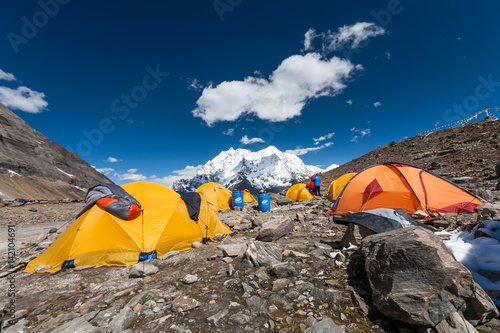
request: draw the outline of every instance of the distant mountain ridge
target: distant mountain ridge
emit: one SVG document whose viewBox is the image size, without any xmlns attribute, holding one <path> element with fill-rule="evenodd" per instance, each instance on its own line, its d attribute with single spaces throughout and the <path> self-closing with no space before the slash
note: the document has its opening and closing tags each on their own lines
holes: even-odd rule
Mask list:
<svg viewBox="0 0 500 333">
<path fill-rule="evenodd" d="M 222 152 L 213 159 L 209 161 L 198 171 L 197 175 L 189 179 L 184 179 L 174 182 L 173 189 L 180 191 L 193 191 L 202 184 L 208 182 L 217 182 L 232 190 L 240 190 L 247 189 L 252 192 L 255 193 L 261 190 L 272 192 L 276 192 L 288 187 L 297 182 L 310 177 L 311 175 L 322 171 L 319 167 L 305 165 L 298 156 L 280 151 L 275 146 L 271 146 L 256 152 L 252 152 L 246 149 L 230 149 Z"/>
<path fill-rule="evenodd" d="M 24 121 L 6 107 L 0 103 L 0 199 L 11 199 L 18 198 L 39 200 L 83 199 L 86 193 L 87 188 L 96 183 L 111 182 L 108 178 L 95 170 L 75 152 L 67 150 L 57 143 L 53 142 L 37 131 L 32 128 Z"/>
</svg>

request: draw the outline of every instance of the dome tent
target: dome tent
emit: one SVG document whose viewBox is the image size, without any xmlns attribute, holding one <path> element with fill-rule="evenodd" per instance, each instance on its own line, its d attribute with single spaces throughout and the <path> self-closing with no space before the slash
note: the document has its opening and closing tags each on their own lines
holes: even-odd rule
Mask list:
<svg viewBox="0 0 500 333">
<path fill-rule="evenodd" d="M 195 192 L 204 194 L 208 203 L 209 203 L 213 210 L 217 212 L 230 210 L 232 205 L 232 192 L 221 185 L 221 184 L 213 182 L 209 182 L 201 185 L 195 191 Z"/>
<path fill-rule="evenodd" d="M 243 198 L 244 202 L 257 202 L 257 200 L 253 197 L 249 191 L 249 190 L 246 189 L 242 191 L 243 193 Z"/>
<path fill-rule="evenodd" d="M 140 216 L 131 220 L 124 220 L 108 212 L 99 206 L 94 205 L 75 220 L 63 234 L 42 254 L 28 263 L 25 272 L 34 273 L 36 267 L 44 265 L 53 266 L 42 272 L 55 272 L 61 269 L 87 265 L 104 266 L 129 266 L 146 259 L 160 257 L 167 252 L 175 250 L 182 251 L 190 248 L 193 241 L 201 241 L 206 237 L 210 238 L 219 233 L 227 234 L 231 232 L 229 228 L 220 221 L 213 210 L 209 206 L 204 196 L 200 195 L 197 210 L 197 216 L 192 211 L 195 205 L 191 204 L 190 210 L 180 195 L 167 187 L 156 183 L 140 181 L 121 186 L 141 204 L 143 209 Z M 190 217 L 199 217 L 197 221 Z"/>
<path fill-rule="evenodd" d="M 356 173 L 348 173 L 339 177 L 335 180 L 330 183 L 328 190 L 328 200 L 332 201 L 333 200 L 337 200 L 338 197 L 344 188 L 345 186 L 349 181 Z"/>
<path fill-rule="evenodd" d="M 294 202 L 299 201 L 304 201 L 309 200 L 313 198 L 313 195 L 309 192 L 309 188 L 304 184 L 300 183 L 294 185 L 289 188 L 286 194 L 286 198 L 288 198 L 294 201 Z"/>
<path fill-rule="evenodd" d="M 392 209 L 401 208 L 410 215 L 419 209 L 430 214 L 437 212 L 452 212 L 456 213 L 473 212 L 476 206 L 484 204 L 478 197 L 439 176 L 429 171 L 408 165 L 397 163 L 387 163 L 370 167 L 355 175 L 347 184 L 338 198 L 333 209 L 337 213 L 358 212 L 380 208 L 388 208 Z"/>
</svg>

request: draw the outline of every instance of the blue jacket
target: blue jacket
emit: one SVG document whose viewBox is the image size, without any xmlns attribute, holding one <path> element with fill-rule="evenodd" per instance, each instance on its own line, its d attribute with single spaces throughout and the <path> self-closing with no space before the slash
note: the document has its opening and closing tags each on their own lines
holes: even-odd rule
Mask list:
<svg viewBox="0 0 500 333">
<path fill-rule="evenodd" d="M 321 177 L 318 175 L 315 176 L 311 179 L 314 181 L 314 185 L 316 186 L 320 186 L 321 182 Z"/>
</svg>

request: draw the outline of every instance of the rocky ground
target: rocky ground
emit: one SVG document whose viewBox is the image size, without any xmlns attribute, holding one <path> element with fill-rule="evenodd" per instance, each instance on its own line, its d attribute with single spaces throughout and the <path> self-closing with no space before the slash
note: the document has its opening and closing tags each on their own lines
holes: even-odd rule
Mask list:
<svg viewBox="0 0 500 333">
<path fill-rule="evenodd" d="M 273 207 L 272 212 L 260 213 L 250 204 L 244 210 L 219 213 L 220 219 L 232 228 L 233 232 L 225 238 L 204 245 L 194 244 L 191 250 L 168 253 L 162 259 L 132 267 L 108 267 L 66 271 L 55 274 L 37 274 L 15 273 L 16 325 L 6 328 L 3 332 L 133 332 L 379 332 L 410 332 L 419 331 L 414 327 L 385 317 L 371 303 L 370 288 L 349 271 L 351 250 L 342 251 L 339 244 L 347 226 L 334 223 L 329 215 L 329 202 L 324 198 L 316 198 L 307 202 Z M 17 248 L 26 247 L 29 251 L 18 251 L 18 262 L 27 260 L 42 252 L 63 230 L 47 230 L 42 226 L 57 220 L 62 224 L 77 213 L 82 204 L 59 204 L 58 206 L 42 205 L 15 207 L 2 207 L 2 224 L 16 223 L 16 230 L 32 229 L 45 235 L 22 240 L 16 239 Z M 478 327 L 485 332 L 493 332 L 500 327 L 497 319 Z M 280 227 L 267 233 L 262 223 L 276 220 Z M 464 215 L 449 221 L 470 221 L 476 217 Z M 9 281 L 2 277 L 0 284 L 2 290 L 8 290 Z M 2 254 L 2 273 L 6 272 L 6 255 Z M 284 197 L 272 195 L 273 203 Z"/>
</svg>

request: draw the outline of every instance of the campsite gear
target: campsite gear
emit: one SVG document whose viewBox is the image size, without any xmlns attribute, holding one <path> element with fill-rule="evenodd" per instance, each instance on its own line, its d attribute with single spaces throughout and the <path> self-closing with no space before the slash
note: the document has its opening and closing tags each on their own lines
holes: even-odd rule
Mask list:
<svg viewBox="0 0 500 333">
<path fill-rule="evenodd" d="M 309 191 L 305 184 L 303 184 L 299 183 L 294 185 L 289 188 L 286 194 L 286 198 L 288 198 L 295 202 L 298 201 L 304 201 L 309 200 L 313 198 L 313 196 Z"/>
<path fill-rule="evenodd" d="M 257 202 L 257 200 L 250 194 L 249 190 L 246 189 L 242 191 L 243 193 L 243 198 L 244 202 Z"/>
<path fill-rule="evenodd" d="M 196 192 L 204 194 L 208 202 L 211 206 L 213 210 L 217 212 L 222 211 L 226 211 L 231 209 L 232 201 L 232 192 L 221 185 L 214 182 L 209 182 L 211 183 L 206 183 L 198 187 L 195 191 Z"/>
<path fill-rule="evenodd" d="M 397 229 L 415 226 L 419 226 L 429 230 L 433 231 L 434 229 L 425 224 L 419 222 L 410 217 L 403 209 L 376 209 L 355 213 L 349 213 L 345 216 L 341 217 L 333 217 L 333 221 L 339 223 L 348 223 L 348 227 L 341 241 L 340 245 L 344 247 L 349 247 L 349 243 L 353 245 L 359 246 L 362 239 L 371 234 L 391 231 Z"/>
<path fill-rule="evenodd" d="M 122 185 L 123 189 L 142 204 L 143 211 L 141 215 L 135 219 L 129 221 L 121 219 L 103 209 L 98 205 L 94 205 L 73 222 L 65 232 L 44 252 L 40 256 L 28 263 L 25 272 L 34 273 L 37 267 L 48 265 L 52 267 L 42 272 L 55 272 L 63 269 L 87 265 L 102 266 L 129 266 L 141 261 L 160 257 L 170 251 L 182 251 L 191 248 L 191 244 L 196 241 L 202 242 L 204 238 L 210 238 L 219 233 L 226 234 L 231 232 L 229 228 L 220 221 L 203 194 L 189 195 L 181 195 L 165 186 L 155 183 L 141 181 Z"/>
<path fill-rule="evenodd" d="M 330 183 L 328 190 L 328 199 L 332 202 L 334 202 L 338 197 L 348 182 L 356 173 L 348 173 L 339 177 L 335 180 Z"/>
<path fill-rule="evenodd" d="M 76 219 L 89 209 L 96 204 L 110 213 L 124 220 L 131 220 L 137 218 L 141 213 L 141 204 L 121 187 L 117 185 L 109 183 L 100 183 L 102 184 L 97 184 L 88 189 L 85 200 L 85 204 L 75 218 Z"/>
<path fill-rule="evenodd" d="M 408 165 L 396 163 L 386 163 L 368 168 L 352 177 L 339 196 L 334 206 L 334 211 L 339 213 L 358 212 L 380 208 L 401 208 L 410 215 L 419 210 L 425 211 L 430 215 L 435 212 L 451 212 L 456 213 L 473 212 L 476 206 L 484 204 L 481 200 L 472 194 L 432 172 Z"/>
<path fill-rule="evenodd" d="M 265 193 L 263 194 L 259 194 L 258 198 L 259 210 L 262 212 L 266 212 L 270 211 L 270 201 L 269 194 Z"/>
<path fill-rule="evenodd" d="M 234 192 L 232 193 L 233 203 L 233 210 L 234 208 L 235 207 L 239 207 L 243 208 L 244 206 L 243 193 L 241 192 Z"/>
</svg>

